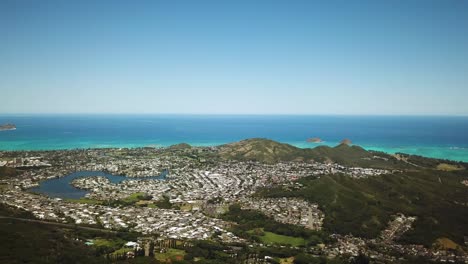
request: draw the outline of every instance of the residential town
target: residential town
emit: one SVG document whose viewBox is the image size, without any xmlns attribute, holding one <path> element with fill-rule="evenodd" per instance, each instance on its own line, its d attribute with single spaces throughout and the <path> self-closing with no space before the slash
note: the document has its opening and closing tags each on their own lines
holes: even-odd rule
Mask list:
<svg viewBox="0 0 468 264">
<path fill-rule="evenodd" d="M 322 228 L 324 215 L 322 211 L 319 209 L 317 204 L 311 204 L 304 200 L 288 198 L 272 198 L 268 199 L 248 198 L 241 202 L 242 208 L 247 209 L 258 210 L 271 217 L 279 222 L 303 226 L 312 230 L 319 230 Z"/>
<path fill-rule="evenodd" d="M 88 204 L 67 202 L 58 198 L 50 198 L 21 191 L 22 190 L 14 189 L 3 192 L 0 196 L 3 203 L 32 212 L 38 219 L 42 219 L 66 223 L 72 221 L 77 224 L 98 225 L 106 229 L 119 230 L 131 229 L 133 231 L 139 232 L 145 235 L 152 234 L 169 238 L 202 239 L 210 238 L 215 232 L 222 233 L 218 236 L 224 241 L 242 241 L 231 233 L 225 230 L 230 225 L 221 220 L 207 217 L 200 213 L 194 213 L 177 210 L 160 209 L 156 208 L 128 207 L 114 207 Z"/>
<path fill-rule="evenodd" d="M 144 236 L 152 235 L 167 239 L 191 239 L 196 240 L 213 239 L 227 243 L 250 243 L 228 231 L 234 223 L 215 218 L 232 204 L 239 203 L 242 209 L 259 211 L 280 223 L 291 224 L 318 231 L 322 229 L 325 215 L 318 204 L 294 198 L 259 198 L 253 196 L 259 189 L 278 186 L 300 188 L 299 179 L 312 176 L 317 178 L 329 174 L 342 174 L 354 179 L 360 179 L 399 172 L 380 169 L 348 167 L 333 163 L 301 162 L 281 162 L 270 164 L 251 161 L 222 160 L 213 155 L 218 150 L 214 147 L 201 147 L 188 149 L 154 148 L 126 149 L 102 149 L 19 152 L 0 152 L 0 166 L 25 169 L 17 177 L 1 180 L 0 202 L 31 212 L 37 219 L 94 226 L 112 230 L 128 230 L 140 233 Z M 328 256 L 347 255 L 355 256 L 361 252 L 367 252 L 369 256 L 383 259 L 392 258 L 381 252 L 395 251 L 408 255 L 419 255 L 438 260 L 468 260 L 467 255 L 457 256 L 445 251 L 435 252 L 416 245 L 399 245 L 394 240 L 412 227 L 416 218 L 399 214 L 390 222 L 379 238 L 370 240 L 346 235 L 333 234 L 334 243 L 322 247 L 319 251 Z M 100 171 L 128 177 L 125 181 L 114 182 L 105 176 L 89 176 L 72 179 L 69 184 L 80 190 L 86 191 L 82 201 L 49 196 L 45 193 L 32 193 L 29 188 L 40 186 L 42 181 L 58 179 L 79 171 Z M 147 199 L 138 202 L 138 206 L 115 206 L 105 202 L 124 200 L 137 194 L 145 195 Z M 158 208 L 157 203 L 167 200 L 173 208 Z"/>
<path fill-rule="evenodd" d="M 373 239 L 358 238 L 351 235 L 341 235 L 335 234 L 331 236 L 336 242 L 323 248 L 323 254 L 334 256 L 346 254 L 356 256 L 361 253 L 364 253 L 372 259 L 384 261 L 384 260 L 392 262 L 397 260 L 397 258 L 388 253 L 396 252 L 404 256 L 423 257 L 429 260 L 447 263 L 468 263 L 468 256 L 465 254 L 461 254 L 450 250 L 430 249 L 420 245 L 404 245 L 395 241 L 400 236 L 409 230 L 417 217 L 406 216 L 402 214 L 398 214 L 394 216 L 394 220 L 390 221 L 387 228 L 381 232 L 379 238 Z"/>
</svg>

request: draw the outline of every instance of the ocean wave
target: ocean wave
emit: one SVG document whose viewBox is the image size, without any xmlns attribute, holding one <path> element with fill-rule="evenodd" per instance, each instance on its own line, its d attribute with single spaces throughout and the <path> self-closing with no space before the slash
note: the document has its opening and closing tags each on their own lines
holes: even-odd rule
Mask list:
<svg viewBox="0 0 468 264">
<path fill-rule="evenodd" d="M 459 147 L 455 146 L 453 147 L 449 147 L 450 150 L 464 150 L 468 149 L 467 147 Z"/>
</svg>

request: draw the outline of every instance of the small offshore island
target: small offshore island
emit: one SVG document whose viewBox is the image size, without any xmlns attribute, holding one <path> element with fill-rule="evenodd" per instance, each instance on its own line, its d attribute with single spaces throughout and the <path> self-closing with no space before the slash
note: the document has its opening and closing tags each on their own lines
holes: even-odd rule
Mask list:
<svg viewBox="0 0 468 264">
<path fill-rule="evenodd" d="M 309 138 L 305 141 L 307 142 L 312 143 L 322 143 L 323 141 L 322 139 L 317 137 L 312 137 L 314 138 Z"/>
<path fill-rule="evenodd" d="M 194 147 L 187 144 L 179 144 L 167 147 L 83 149 L 44 151 L 0 151 L 0 217 L 14 218 L 7 221 L 16 222 L 1 229 L 4 233 L 13 232 L 22 220 L 36 223 L 26 227 L 35 237 L 16 238 L 20 244 L 23 238 L 32 240 L 41 238 L 44 226 L 64 234 L 57 243 L 70 244 L 84 256 L 98 256 L 98 260 L 120 261 L 137 258 L 144 263 L 228 263 L 365 263 L 358 260 L 369 260 L 373 263 L 398 263 L 467 262 L 468 175 L 466 163 L 401 154 L 392 155 L 381 152 L 367 151 L 347 140 L 334 147 L 322 146 L 304 149 L 266 139 L 255 138 L 213 147 Z M 80 197 L 70 198 L 59 184 L 40 192 L 42 185 L 64 180 L 69 187 L 82 191 Z"/>
<path fill-rule="evenodd" d="M 15 130 L 16 130 L 16 125 L 12 124 L 2 124 L 4 125 L 0 125 L 0 131 Z"/>
</svg>

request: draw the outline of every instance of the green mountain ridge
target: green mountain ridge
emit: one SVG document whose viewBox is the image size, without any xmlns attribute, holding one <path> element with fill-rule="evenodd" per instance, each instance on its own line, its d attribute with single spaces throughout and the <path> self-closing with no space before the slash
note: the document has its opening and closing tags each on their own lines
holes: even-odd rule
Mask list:
<svg viewBox="0 0 468 264">
<path fill-rule="evenodd" d="M 267 163 L 273 163 L 283 161 L 296 161 L 311 162 L 313 161 L 327 163 L 337 163 L 347 166 L 358 166 L 376 168 L 401 169 L 408 168 L 414 168 L 414 166 L 399 160 L 391 155 L 380 152 L 371 151 L 367 151 L 361 147 L 354 145 L 340 144 L 334 147 L 324 146 L 320 146 L 313 148 L 307 148 L 303 149 L 288 144 L 282 143 L 267 139 L 257 138 L 253 138 L 220 146 L 220 156 L 225 159 L 240 160 L 249 160 Z"/>
<path fill-rule="evenodd" d="M 368 168 L 397 169 L 397 173 L 358 179 L 351 178 L 347 175 L 326 175 L 319 177 L 308 177 L 298 180 L 304 186 L 299 189 L 291 189 L 280 187 L 265 189 L 258 192 L 257 196 L 272 197 L 298 197 L 318 204 L 325 213 L 324 228 L 330 232 L 345 234 L 351 234 L 362 237 L 375 238 L 385 229 L 392 216 L 399 213 L 417 217 L 414 228 L 401 237 L 401 243 L 413 243 L 431 246 L 438 238 L 447 237 L 461 244 L 468 233 L 466 222 L 468 218 L 468 188 L 460 183 L 468 178 L 467 163 L 429 158 L 401 153 L 394 155 L 373 151 L 368 151 L 359 146 L 342 144 L 334 147 L 320 146 L 310 149 L 303 149 L 266 139 L 249 139 L 220 146 L 220 156 L 225 159 L 245 161 L 249 160 L 270 163 L 289 161 L 336 163 L 346 166 L 356 166 Z"/>
<path fill-rule="evenodd" d="M 314 203 L 318 203 L 325 214 L 324 226 L 328 231 L 343 234 L 352 234 L 358 236 L 371 238 L 376 237 L 385 228 L 392 215 L 399 213 L 417 217 L 414 227 L 401 238 L 402 242 L 421 244 L 429 246 L 438 238 L 447 237 L 463 245 L 464 235 L 468 234 L 468 227 L 465 222 L 468 217 L 468 188 L 460 183 L 463 179 L 468 179 L 466 172 L 443 172 L 431 170 L 422 170 L 358 179 L 354 179 L 346 175 L 326 175 L 319 178 L 311 177 L 303 178 L 298 181 L 304 186 L 297 190 L 291 190 L 280 187 L 261 190 L 257 195 L 267 197 L 299 197 Z"/>
<path fill-rule="evenodd" d="M 421 156 L 399 153 L 393 155 L 378 151 L 366 150 L 360 146 L 354 145 L 340 144 L 334 147 L 326 146 L 318 146 L 314 148 L 300 148 L 284 143 L 262 138 L 253 138 L 219 146 L 219 156 L 223 159 L 227 160 L 250 161 L 256 161 L 270 164 L 278 162 L 298 161 L 307 162 L 337 163 L 341 165 L 352 167 L 353 166 L 371 168 L 413 170 L 418 170 L 422 168 L 427 168 L 436 169 L 439 164 L 442 163 L 468 168 L 468 163 L 430 158 Z"/>
</svg>

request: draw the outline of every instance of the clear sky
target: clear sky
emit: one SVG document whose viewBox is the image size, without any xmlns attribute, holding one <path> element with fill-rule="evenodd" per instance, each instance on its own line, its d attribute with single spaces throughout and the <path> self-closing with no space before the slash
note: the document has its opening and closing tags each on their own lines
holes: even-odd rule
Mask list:
<svg viewBox="0 0 468 264">
<path fill-rule="evenodd" d="M 385 1 L 300 1 L 288 0 L 178 1 L 67 1 L 1 0 L 0 8 L 0 113 L 141 113 L 244 114 L 353 114 L 468 115 L 468 1 L 457 0 Z"/>
</svg>

